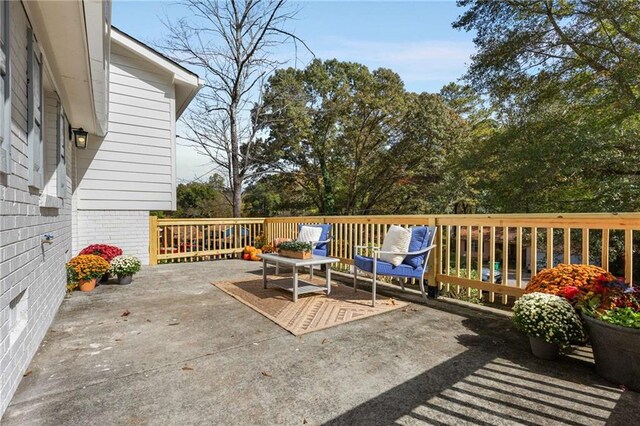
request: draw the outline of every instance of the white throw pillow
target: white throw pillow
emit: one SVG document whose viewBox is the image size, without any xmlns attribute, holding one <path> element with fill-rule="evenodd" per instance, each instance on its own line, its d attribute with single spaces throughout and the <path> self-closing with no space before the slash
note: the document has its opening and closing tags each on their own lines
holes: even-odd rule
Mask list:
<svg viewBox="0 0 640 426">
<path fill-rule="evenodd" d="M 407 229 L 400 226 L 391 225 L 384 239 L 381 251 L 392 252 L 408 252 L 412 234 L 410 229 Z M 401 254 L 386 254 L 382 253 L 379 258 L 384 261 L 388 262 L 395 266 L 399 266 L 407 255 Z"/>
<path fill-rule="evenodd" d="M 322 228 L 318 227 L 310 226 L 302 226 L 298 235 L 297 241 L 302 242 L 312 242 L 314 247 L 319 240 L 322 233 Z"/>
</svg>

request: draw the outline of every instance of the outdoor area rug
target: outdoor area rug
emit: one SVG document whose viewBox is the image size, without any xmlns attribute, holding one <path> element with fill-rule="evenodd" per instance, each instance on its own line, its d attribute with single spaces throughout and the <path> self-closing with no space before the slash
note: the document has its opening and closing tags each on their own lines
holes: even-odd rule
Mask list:
<svg viewBox="0 0 640 426">
<path fill-rule="evenodd" d="M 406 306 L 405 302 L 378 296 L 375 308 L 371 306 L 371 293 L 361 290 L 354 292 L 353 288 L 341 284 L 333 283 L 330 296 L 322 293 L 308 293 L 299 296 L 298 302 L 294 303 L 290 292 L 278 288 L 273 282 L 277 280 L 290 285 L 293 279 L 276 276 L 269 276 L 269 288 L 264 289 L 262 279 L 238 282 L 216 282 L 212 284 L 233 297 L 271 320 L 296 336 L 320 330 L 387 312 Z M 314 277 L 313 284 L 324 285 L 325 281 L 323 277 Z M 308 275 L 299 278 L 309 281 Z"/>
</svg>

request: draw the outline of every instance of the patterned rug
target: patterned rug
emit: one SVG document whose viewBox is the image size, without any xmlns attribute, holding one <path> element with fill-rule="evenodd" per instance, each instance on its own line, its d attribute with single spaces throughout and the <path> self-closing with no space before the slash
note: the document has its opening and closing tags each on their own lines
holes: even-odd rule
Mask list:
<svg viewBox="0 0 640 426">
<path fill-rule="evenodd" d="M 340 284 L 333 283 L 330 296 L 320 293 L 309 293 L 300 295 L 297 303 L 292 302 L 292 293 L 277 287 L 275 281 L 280 285 L 291 285 L 292 279 L 278 276 L 269 276 L 269 288 L 264 289 L 262 279 L 239 282 L 217 282 L 212 284 L 241 302 L 260 313 L 296 336 L 320 330 L 387 312 L 406 306 L 405 302 L 378 296 L 375 308 L 371 306 L 371 293 L 361 290 L 354 292 L 353 288 Z M 314 277 L 313 283 L 322 286 L 326 283 L 324 277 Z M 310 282 L 308 275 L 301 276 L 300 279 Z"/>
</svg>

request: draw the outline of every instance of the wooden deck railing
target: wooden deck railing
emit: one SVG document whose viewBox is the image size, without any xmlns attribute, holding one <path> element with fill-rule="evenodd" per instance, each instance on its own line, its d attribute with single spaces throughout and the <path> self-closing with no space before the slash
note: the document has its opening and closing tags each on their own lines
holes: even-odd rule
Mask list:
<svg viewBox="0 0 640 426">
<path fill-rule="evenodd" d="M 234 257 L 241 253 L 246 245 L 253 245 L 256 237 L 263 234 L 264 218 L 234 219 L 219 219 L 215 218 L 199 219 L 168 219 L 151 216 L 149 233 L 150 237 L 150 264 L 154 265 L 158 263 L 212 260 Z"/>
<path fill-rule="evenodd" d="M 276 237 L 296 238 L 299 223 L 327 223 L 332 225 L 331 255 L 340 258 L 338 269 L 347 272 L 352 271 L 353 245 L 381 245 L 388 228 L 392 224 L 407 226 L 423 225 L 438 226 L 437 248 L 431 257 L 428 277 L 429 284 L 448 290 L 461 288 L 470 293 L 474 289 L 488 293 L 489 302 L 498 299 L 505 304 L 510 296 L 520 296 L 530 277 L 543 267 L 550 267 L 560 263 L 588 263 L 601 266 L 617 275 L 624 276 L 628 282 L 638 281 L 640 276 L 640 213 L 618 214 L 452 215 L 287 217 L 247 219 L 158 219 L 150 217 L 150 258 L 152 264 L 161 261 L 180 261 L 216 259 L 237 255 L 245 245 L 253 244 L 257 236 L 264 235 L 269 242 Z"/>
</svg>

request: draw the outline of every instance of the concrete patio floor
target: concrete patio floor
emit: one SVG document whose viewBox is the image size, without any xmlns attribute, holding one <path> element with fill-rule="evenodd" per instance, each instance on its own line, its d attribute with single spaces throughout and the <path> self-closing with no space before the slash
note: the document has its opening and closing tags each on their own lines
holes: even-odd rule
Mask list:
<svg viewBox="0 0 640 426">
<path fill-rule="evenodd" d="M 130 286 L 102 285 L 89 295 L 77 292 L 66 299 L 1 422 L 7 425 L 46 424 L 58 425 L 234 424 L 437 424 L 566 424 L 570 425 L 633 424 L 640 420 L 640 394 L 620 389 L 595 375 L 589 352 L 583 350 L 554 362 L 537 360 L 529 353 L 527 339 L 515 331 L 507 318 L 439 301 L 398 310 L 296 338 L 269 320 L 211 285 L 210 281 L 256 279 L 261 264 L 234 260 L 165 265 L 144 269 Z"/>
</svg>

